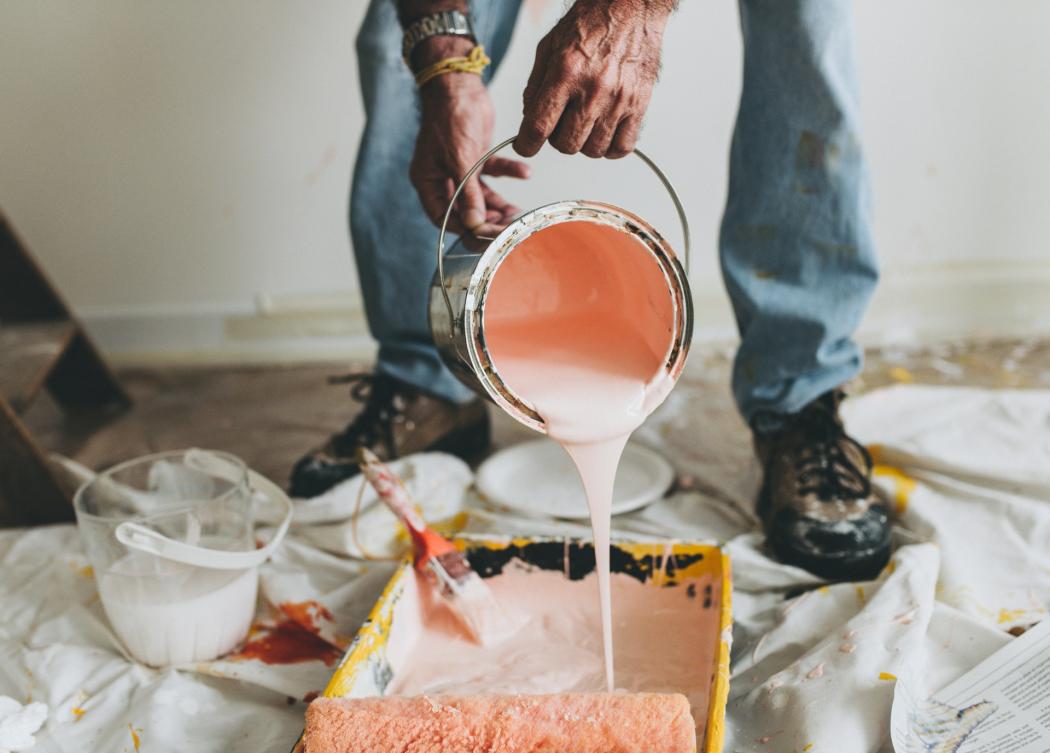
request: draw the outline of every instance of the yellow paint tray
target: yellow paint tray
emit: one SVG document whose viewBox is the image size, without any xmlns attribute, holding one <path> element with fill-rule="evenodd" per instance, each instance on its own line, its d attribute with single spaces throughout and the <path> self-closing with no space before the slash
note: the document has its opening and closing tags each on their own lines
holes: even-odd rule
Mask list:
<svg viewBox="0 0 1050 753">
<path fill-rule="evenodd" d="M 611 569 L 663 587 L 684 588 L 698 581 L 717 585 L 704 591 L 704 607 L 717 610 L 719 630 L 710 677 L 709 707 L 706 714 L 705 739 L 698 742 L 698 749 L 706 753 L 720 753 L 723 745 L 725 712 L 728 690 L 731 617 L 731 571 L 728 557 L 718 546 L 683 542 L 662 542 L 644 543 L 617 541 L 612 544 Z M 398 627 L 398 614 L 415 590 L 414 573 L 410 557 L 396 571 L 341 661 L 324 692 L 323 696 L 356 698 L 382 696 L 397 667 L 409 649 Z M 506 563 L 517 560 L 530 567 L 563 572 L 573 580 L 582 578 L 594 569 L 593 545 L 587 540 L 557 538 L 528 538 L 494 539 L 463 536 L 455 540 L 457 547 L 466 552 L 474 568 L 485 578 L 499 572 Z M 301 741 L 293 753 L 302 753 Z"/>
</svg>

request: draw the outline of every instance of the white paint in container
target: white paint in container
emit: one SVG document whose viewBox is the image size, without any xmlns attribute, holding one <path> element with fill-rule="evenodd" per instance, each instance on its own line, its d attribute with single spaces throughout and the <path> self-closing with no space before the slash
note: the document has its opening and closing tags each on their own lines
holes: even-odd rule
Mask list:
<svg viewBox="0 0 1050 753">
<path fill-rule="evenodd" d="M 291 502 L 277 486 L 247 468 L 233 456 L 199 450 L 153 455 L 123 464 L 94 478 L 79 489 L 74 500 L 80 532 L 97 577 L 101 602 L 118 638 L 135 659 L 155 667 L 209 661 L 234 649 L 247 635 L 255 609 L 259 567 L 281 542 L 291 521 Z M 255 491 L 283 508 L 283 517 L 267 545 L 256 549 L 253 533 Z"/>
<path fill-rule="evenodd" d="M 99 593 L 105 611 L 115 632 L 130 654 L 153 667 L 209 661 L 234 649 L 247 635 L 255 609 L 258 581 L 257 568 L 234 571 L 207 569 L 159 559 L 152 555 L 132 551 L 98 578 Z M 152 573 L 142 573 L 143 560 L 147 560 Z"/>
</svg>

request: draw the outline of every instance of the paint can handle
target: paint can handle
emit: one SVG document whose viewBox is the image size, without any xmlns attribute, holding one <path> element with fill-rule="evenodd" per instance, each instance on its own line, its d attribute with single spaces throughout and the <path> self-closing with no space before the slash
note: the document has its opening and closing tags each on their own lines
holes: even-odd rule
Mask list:
<svg viewBox="0 0 1050 753">
<path fill-rule="evenodd" d="M 448 223 L 457 199 L 466 185 L 492 156 L 512 144 L 517 137 L 511 137 L 493 147 L 474 164 L 457 186 L 452 195 L 441 225 L 437 246 L 437 262 L 441 291 L 448 314 L 450 326 L 450 339 L 454 336 L 456 325 L 456 319 L 450 298 L 444 272 L 444 242 Z M 649 156 L 638 148 L 631 152 L 644 162 L 653 172 L 667 191 L 670 197 L 682 227 L 684 254 L 684 269 L 688 277 L 690 266 L 690 231 L 685 211 L 679 195 L 666 175 Z"/>
</svg>

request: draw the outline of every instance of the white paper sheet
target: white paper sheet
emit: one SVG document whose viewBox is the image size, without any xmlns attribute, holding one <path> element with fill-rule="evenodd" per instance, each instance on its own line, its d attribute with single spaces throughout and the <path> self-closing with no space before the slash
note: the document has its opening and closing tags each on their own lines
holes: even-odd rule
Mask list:
<svg viewBox="0 0 1050 753">
<path fill-rule="evenodd" d="M 914 671 L 898 686 L 892 714 L 893 740 L 897 753 L 1044 753 L 1050 749 L 1050 621 L 1046 621 L 998 651 L 967 673 L 929 698 L 923 699 Z"/>
</svg>

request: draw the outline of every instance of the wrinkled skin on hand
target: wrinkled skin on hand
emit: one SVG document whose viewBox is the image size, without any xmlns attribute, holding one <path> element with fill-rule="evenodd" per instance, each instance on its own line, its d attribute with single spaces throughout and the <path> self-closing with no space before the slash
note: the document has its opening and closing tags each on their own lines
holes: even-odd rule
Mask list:
<svg viewBox="0 0 1050 753">
<path fill-rule="evenodd" d="M 433 79 L 420 89 L 422 113 L 421 124 L 410 169 L 410 177 L 428 217 L 437 225 L 441 224 L 453 191 L 470 169 L 491 148 L 495 113 L 487 90 L 480 76 L 468 73 L 451 73 Z M 465 184 L 449 221 L 449 231 L 464 235 L 464 241 L 476 247 L 470 236 L 495 236 L 520 210 L 487 185 L 480 175 L 525 178 L 529 175 L 528 166 L 517 160 L 496 156 L 489 159 L 480 172 Z M 437 41 L 430 54 L 437 59 L 449 56 L 449 49 L 439 49 Z M 465 50 L 460 49 L 450 54 L 465 54 L 473 44 L 467 41 Z M 463 40 L 443 40 L 447 44 L 463 44 Z"/>
<path fill-rule="evenodd" d="M 673 6 L 671 0 L 578 0 L 538 45 L 534 66 L 524 93 L 524 115 L 514 147 L 521 156 L 534 156 L 546 141 L 565 154 L 581 152 L 590 157 L 621 158 L 634 149 L 659 71 L 663 33 Z"/>
<path fill-rule="evenodd" d="M 523 156 L 534 156 L 546 141 L 566 154 L 581 152 L 590 157 L 619 158 L 633 151 L 659 70 L 663 34 L 674 0 L 578 0 L 539 44 L 532 72 L 524 92 L 524 116 L 513 148 Z M 428 217 L 440 226 L 455 187 L 492 145 L 494 114 L 489 94 L 481 78 L 473 73 L 451 73 L 435 78 L 420 88 L 422 119 L 409 174 Z M 460 234 L 470 248 L 484 247 L 477 237 L 493 237 L 521 211 L 493 189 L 480 176 L 527 178 L 530 170 L 521 161 L 495 156 L 465 186 L 449 219 L 449 231 Z M 459 37 L 433 37 L 421 43 L 412 57 L 416 70 L 451 56 L 467 55 L 474 43 Z"/>
</svg>

